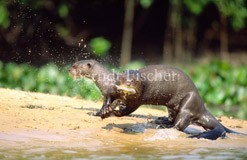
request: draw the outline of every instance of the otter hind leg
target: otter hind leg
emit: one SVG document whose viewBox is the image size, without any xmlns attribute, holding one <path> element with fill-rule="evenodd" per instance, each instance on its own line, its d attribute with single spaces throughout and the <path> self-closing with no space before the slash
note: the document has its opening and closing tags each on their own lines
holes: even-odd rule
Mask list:
<svg viewBox="0 0 247 160">
<path fill-rule="evenodd" d="M 189 138 L 203 138 L 211 140 L 215 140 L 220 137 L 224 138 L 226 135 L 226 130 L 225 132 L 224 128 L 220 127 L 215 127 L 215 128 L 209 131 L 204 132 L 198 135 L 189 136 Z"/>
<path fill-rule="evenodd" d="M 179 104 L 179 110 L 175 118 L 174 123 L 174 128 L 178 129 L 180 131 L 184 131 L 185 128 L 191 123 L 192 119 L 194 119 L 193 111 L 194 107 L 197 107 L 198 105 L 198 99 L 197 94 L 193 92 L 189 92 L 181 101 Z"/>
<path fill-rule="evenodd" d="M 186 129 L 190 123 L 191 119 L 191 115 L 186 111 L 183 111 L 179 113 L 178 114 L 174 122 L 174 128 L 175 128 L 180 131 L 184 131 L 185 127 Z"/>
</svg>

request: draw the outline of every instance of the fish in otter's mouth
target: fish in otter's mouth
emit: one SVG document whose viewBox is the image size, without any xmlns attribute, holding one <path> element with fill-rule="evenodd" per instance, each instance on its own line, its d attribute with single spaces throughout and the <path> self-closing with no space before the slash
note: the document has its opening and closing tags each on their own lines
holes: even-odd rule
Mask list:
<svg viewBox="0 0 247 160">
<path fill-rule="evenodd" d="M 132 94 L 136 94 L 136 90 L 133 88 L 129 86 L 125 85 L 115 85 L 117 89 L 123 92 L 124 93 L 132 95 Z"/>
</svg>

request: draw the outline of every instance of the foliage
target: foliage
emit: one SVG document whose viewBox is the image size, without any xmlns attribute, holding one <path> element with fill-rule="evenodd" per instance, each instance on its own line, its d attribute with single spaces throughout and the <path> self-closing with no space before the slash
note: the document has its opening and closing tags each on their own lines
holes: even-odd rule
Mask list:
<svg viewBox="0 0 247 160">
<path fill-rule="evenodd" d="M 95 54 L 97 56 L 104 56 L 108 53 L 110 48 L 111 48 L 111 43 L 106 39 L 102 37 L 98 37 L 91 39 L 91 40 L 89 44 L 92 50 L 93 50 L 93 54 Z"/>
<path fill-rule="evenodd" d="M 148 8 L 152 5 L 153 1 L 154 0 L 140 0 L 139 2 L 142 7 L 146 9 Z"/>
<path fill-rule="evenodd" d="M 198 15 L 202 12 L 204 8 L 208 3 L 212 3 L 216 5 L 218 8 L 219 12 L 223 15 L 227 17 L 229 17 L 232 27 L 236 30 L 243 28 L 246 24 L 245 23 L 247 16 L 247 9 L 246 5 L 245 0 L 184 0 L 183 2 L 186 8 L 192 13 L 196 15 Z"/>
<path fill-rule="evenodd" d="M 239 29 L 245 27 L 245 23 L 247 16 L 247 10 L 245 0 L 215 0 L 213 1 L 219 9 L 220 12 L 224 15 L 230 18 L 230 21 L 234 29 Z"/>
<path fill-rule="evenodd" d="M 144 67 L 145 63 L 142 61 L 133 61 L 131 62 L 124 67 L 123 66 L 123 70 L 127 70 L 130 69 L 134 70 L 139 69 L 143 67 Z"/>
<path fill-rule="evenodd" d="M 190 67 L 182 67 L 189 69 L 185 70 L 195 83 L 198 89 L 200 94 L 209 108 L 210 111 L 217 116 L 224 115 L 237 117 L 243 119 L 247 119 L 247 74 L 246 65 L 233 66 L 229 62 L 223 61 L 215 60 L 206 63 L 194 64 Z M 84 98 L 88 99 L 97 100 L 102 96 L 99 90 L 91 80 L 85 79 L 74 81 L 71 76 L 68 75 L 67 66 L 60 69 L 54 64 L 48 64 L 38 69 L 25 64 L 18 65 L 14 63 L 3 64 L 0 60 L 0 87 L 17 89 L 29 91 L 42 92 L 54 94 L 73 96 L 79 95 Z M 136 61 L 138 62 L 132 62 L 126 69 L 132 69 L 143 67 L 143 62 Z"/>
<path fill-rule="evenodd" d="M 59 7 L 58 12 L 60 17 L 64 18 L 68 16 L 69 12 L 69 10 L 68 5 L 64 4 L 61 4 Z"/>
<path fill-rule="evenodd" d="M 73 81 L 72 77 L 68 75 L 68 71 L 67 71 L 66 67 L 59 69 L 55 64 L 49 64 L 42 67 L 38 69 L 30 66 L 26 64 L 22 64 L 18 65 L 14 63 L 2 64 L 4 63 L 0 62 L 0 87 L 16 89 L 28 91 L 42 92 L 47 93 L 63 95 L 74 96 L 79 95 L 84 98 L 89 99 L 96 100 L 100 99 L 101 94 L 99 90 L 94 83 L 90 80 L 85 80 L 85 79 L 78 81 Z"/>
<path fill-rule="evenodd" d="M 9 15 L 8 8 L 7 10 L 6 6 L 3 1 L 0 1 L 0 27 L 4 28 L 8 28 L 9 24 L 10 24 Z"/>
<path fill-rule="evenodd" d="M 195 83 L 198 89 L 200 94 L 203 98 L 210 109 L 214 114 L 218 116 L 222 115 L 235 116 L 239 118 L 247 118 L 247 78 L 247 74 L 246 65 L 233 66 L 229 62 L 224 61 L 215 60 L 209 63 L 192 65 L 194 67 L 186 71 L 191 77 Z"/>
<path fill-rule="evenodd" d="M 206 5 L 207 3 L 208 5 L 209 0 L 184 0 L 183 2 L 186 8 L 191 12 L 196 15 L 199 15 L 203 10 Z"/>
</svg>

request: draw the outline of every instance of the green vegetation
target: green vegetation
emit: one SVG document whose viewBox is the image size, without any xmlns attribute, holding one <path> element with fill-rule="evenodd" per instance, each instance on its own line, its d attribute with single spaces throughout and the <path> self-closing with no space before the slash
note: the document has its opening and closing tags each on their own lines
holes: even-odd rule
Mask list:
<svg viewBox="0 0 247 160">
<path fill-rule="evenodd" d="M 111 49 L 111 45 L 110 41 L 109 41 L 106 39 L 102 37 L 98 37 L 91 39 L 91 40 L 89 44 L 92 50 L 94 55 L 98 56 L 102 56 L 100 57 L 107 55 L 109 51 L 110 47 Z"/>
<path fill-rule="evenodd" d="M 247 16 L 247 9 L 244 0 L 201 0 L 184 0 L 183 2 L 186 8 L 192 13 L 196 15 L 197 15 L 201 14 L 204 9 L 205 6 L 210 3 L 214 4 L 218 9 L 221 14 L 227 17 L 229 17 L 229 21 L 233 28 L 236 30 L 243 28 L 246 24 L 245 23 Z M 180 1 L 174 1 L 178 3 Z"/>
<path fill-rule="evenodd" d="M 202 96 L 210 110 L 213 114 L 218 116 L 223 115 L 232 116 L 243 119 L 247 119 L 247 74 L 246 65 L 232 65 L 228 62 L 216 60 L 201 64 L 193 64 L 193 66 L 185 67 L 187 72 L 193 80 L 198 88 L 201 96 Z M 63 95 L 74 96 L 80 95 L 82 97 L 87 99 L 100 100 L 101 94 L 99 90 L 91 80 L 86 79 L 76 80 L 74 81 L 72 77 L 68 75 L 67 67 L 59 68 L 53 64 L 49 64 L 38 69 L 25 64 L 18 65 L 13 63 L 4 64 L 0 61 L 0 87 L 17 89 L 22 90 L 40 92 Z M 136 68 L 143 66 L 144 62 L 132 62 L 127 68 L 135 67 Z"/>
<path fill-rule="evenodd" d="M 215 60 L 208 63 L 203 64 L 199 64 L 193 65 L 193 68 L 187 70 L 187 72 L 191 77 L 199 90 L 200 94 L 203 98 L 205 102 L 212 112 L 216 115 L 223 115 L 234 116 L 240 118 L 247 118 L 247 74 L 246 65 L 242 65 L 234 66 L 229 63 L 230 62 L 224 61 Z"/>
<path fill-rule="evenodd" d="M 41 92 L 54 94 L 63 95 L 73 96 L 80 95 L 84 98 L 88 99 L 97 100 L 100 98 L 101 94 L 97 87 L 91 80 L 85 79 L 74 81 L 72 77 L 68 75 L 67 67 L 60 69 L 54 64 L 49 64 L 38 69 L 30 66 L 26 64 L 22 64 L 18 65 L 14 63 L 2 64 L 4 63 L 0 62 L 0 87 L 7 88 L 29 91 Z"/>
<path fill-rule="evenodd" d="M 1 12 L 0 17 L 0 28 L 8 28 L 10 23 L 9 17 L 9 13 L 8 10 L 5 5 L 1 0 L 0 2 L 0 14 Z"/>
<path fill-rule="evenodd" d="M 154 0 L 140 0 L 139 2 L 142 7 L 146 9 L 148 8 L 152 5 L 153 1 Z"/>
<path fill-rule="evenodd" d="M 238 30 L 244 27 L 245 27 L 246 23 L 247 14 L 247 10 L 245 0 L 223 0 L 225 1 L 219 0 L 214 0 L 213 3 L 215 3 L 221 13 L 225 16 L 229 17 L 231 25 L 232 25 L 233 29 Z"/>
</svg>

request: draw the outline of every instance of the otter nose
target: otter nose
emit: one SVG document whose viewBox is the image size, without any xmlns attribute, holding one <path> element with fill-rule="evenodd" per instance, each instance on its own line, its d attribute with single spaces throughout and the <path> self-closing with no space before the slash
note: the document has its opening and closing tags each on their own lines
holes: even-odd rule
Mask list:
<svg viewBox="0 0 247 160">
<path fill-rule="evenodd" d="M 74 65 L 73 65 L 67 70 L 70 71 L 74 70 L 78 67 Z"/>
<path fill-rule="evenodd" d="M 75 69 L 72 67 L 71 66 L 68 70 L 69 73 L 70 71 L 70 73 Z"/>
<path fill-rule="evenodd" d="M 74 73 L 76 70 L 76 66 L 71 66 L 68 70 L 69 73 Z"/>
</svg>

